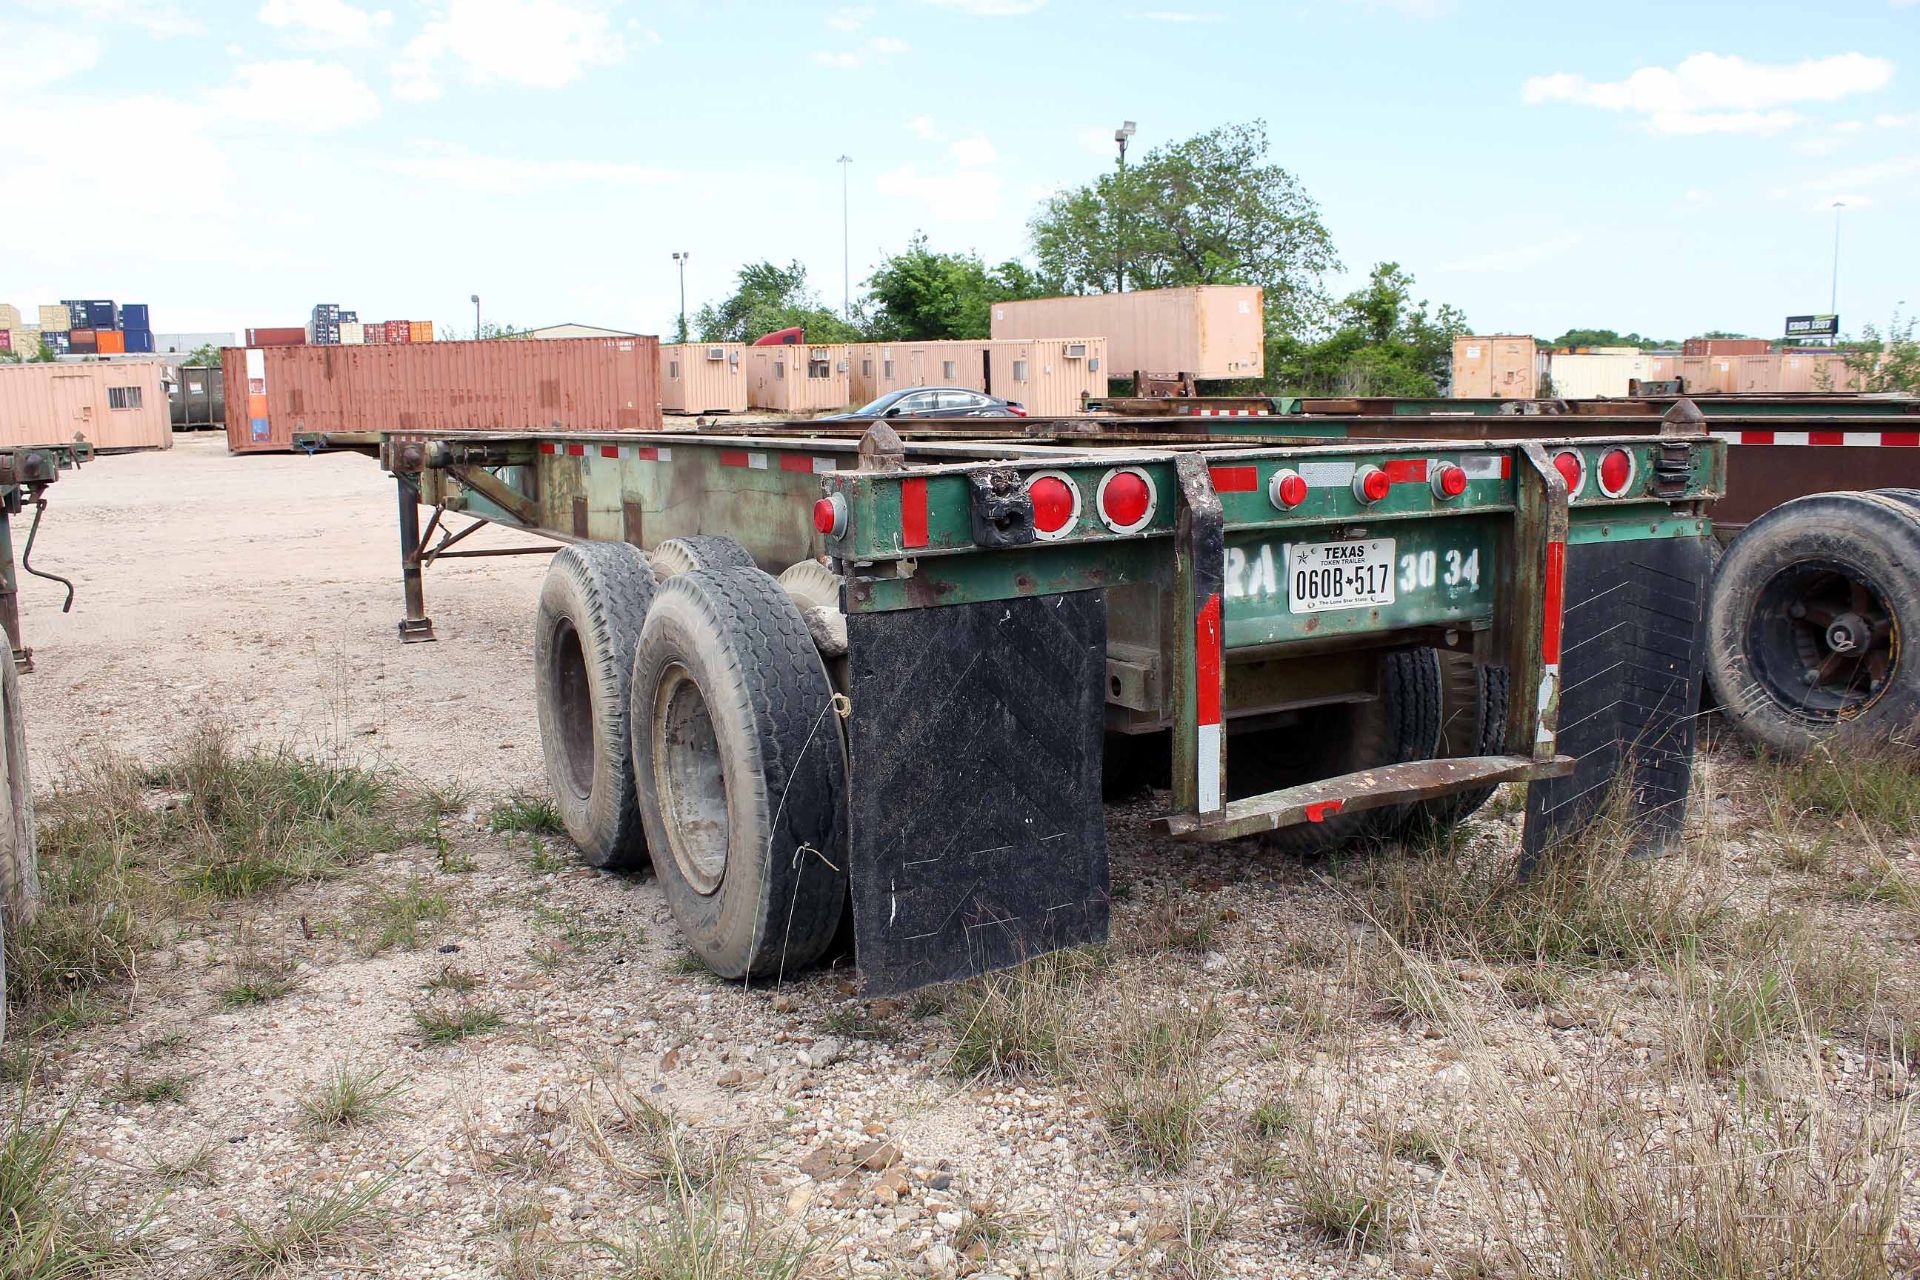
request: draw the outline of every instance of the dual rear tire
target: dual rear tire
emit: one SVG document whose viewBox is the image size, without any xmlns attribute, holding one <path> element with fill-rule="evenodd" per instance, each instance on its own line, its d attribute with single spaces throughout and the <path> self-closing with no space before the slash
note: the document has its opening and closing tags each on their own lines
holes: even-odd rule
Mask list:
<svg viewBox="0 0 1920 1280">
<path fill-rule="evenodd" d="M 536 692 L 549 780 L 569 833 L 592 865 L 624 869 L 649 858 L 686 939 L 708 968 L 728 978 L 765 978 L 811 963 L 832 943 L 846 898 L 845 749 L 831 684 L 799 606 L 730 539 L 707 536 L 664 543 L 651 559 L 629 544 L 579 543 L 558 553 L 543 588 L 536 637 Z"/>
</svg>

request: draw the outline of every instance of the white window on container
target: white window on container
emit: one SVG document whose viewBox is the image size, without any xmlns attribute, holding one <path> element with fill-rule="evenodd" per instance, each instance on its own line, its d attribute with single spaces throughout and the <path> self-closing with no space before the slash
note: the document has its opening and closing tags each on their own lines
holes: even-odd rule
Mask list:
<svg viewBox="0 0 1920 1280">
<path fill-rule="evenodd" d="M 956 362 L 951 360 L 947 360 L 942 362 L 942 375 L 943 379 L 950 381 L 954 380 L 956 376 Z"/>
<path fill-rule="evenodd" d="M 831 375 L 831 362 L 823 357 L 816 359 L 809 359 L 807 369 L 807 377 L 815 379 L 825 379 Z"/>
<path fill-rule="evenodd" d="M 1028 378 L 1028 362 L 1024 360 L 1013 360 L 1012 365 L 1012 377 L 1015 382 L 1026 382 Z"/>
<path fill-rule="evenodd" d="M 861 364 L 861 374 L 863 378 L 871 378 L 873 371 L 873 361 L 869 358 L 863 358 Z"/>
<path fill-rule="evenodd" d="M 776 360 L 773 365 L 776 380 L 783 380 L 785 376 L 785 366 L 784 361 Z"/>
<path fill-rule="evenodd" d="M 895 376 L 894 369 L 894 361 L 890 360 L 883 361 L 883 377 L 887 380 L 891 381 Z"/>
<path fill-rule="evenodd" d="M 138 386 L 108 387 L 108 401 L 110 409 L 137 409 L 142 407 L 142 389 Z"/>
<path fill-rule="evenodd" d="M 1095 373 L 1099 372 L 1100 366 L 1100 361 L 1098 357 L 1091 357 L 1088 362 L 1088 368 L 1090 373 Z"/>
<path fill-rule="evenodd" d="M 680 378 L 679 363 L 676 359 L 669 362 L 669 379 L 676 379 Z"/>
</svg>

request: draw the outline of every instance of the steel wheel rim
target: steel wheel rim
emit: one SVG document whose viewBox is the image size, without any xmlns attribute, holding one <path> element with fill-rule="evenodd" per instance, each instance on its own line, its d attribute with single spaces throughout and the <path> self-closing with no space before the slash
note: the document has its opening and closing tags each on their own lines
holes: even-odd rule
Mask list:
<svg viewBox="0 0 1920 1280">
<path fill-rule="evenodd" d="M 674 663 L 663 674 L 656 691 L 653 721 L 653 772 L 666 838 L 676 867 L 693 891 L 708 897 L 719 889 L 725 877 L 730 830 L 724 763 L 707 703 L 696 681 L 685 667 Z"/>
<path fill-rule="evenodd" d="M 1874 704 L 1890 686 L 1901 659 L 1898 619 L 1870 577 L 1856 566 L 1830 560 L 1796 562 L 1774 573 L 1759 590 L 1749 628 L 1750 671 L 1770 698 L 1796 716 L 1819 723 L 1836 723 L 1856 716 Z"/>
</svg>

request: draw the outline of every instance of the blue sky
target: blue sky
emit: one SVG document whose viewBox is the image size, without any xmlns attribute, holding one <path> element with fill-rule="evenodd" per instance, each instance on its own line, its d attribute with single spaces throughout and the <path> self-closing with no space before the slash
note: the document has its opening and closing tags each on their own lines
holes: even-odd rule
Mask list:
<svg viewBox="0 0 1920 1280">
<path fill-rule="evenodd" d="M 841 154 L 848 154 L 853 290 L 878 259 L 923 229 L 936 247 L 1014 256 L 1039 199 L 1113 163 L 1113 127 L 1137 120 L 1139 150 L 1233 120 L 1267 119 L 1275 155 L 1319 203 L 1347 272 L 1327 282 L 1338 293 L 1382 257 L 1410 268 L 1425 296 L 1462 307 L 1477 330 L 1553 334 L 1578 324 L 1680 337 L 1716 327 L 1774 335 L 1784 314 L 1827 309 L 1836 200 L 1843 201 L 1838 303 L 1848 328 L 1920 308 L 1920 12 L 1916 0 L 1845 0 L 1837 4 L 1500 4 L 1466 0 L 1346 0 L 1261 4 L 1214 0 L 896 0 L 892 3 L 644 3 L 639 0 L 448 0 L 422 5 L 334 0 L 0 0 L 0 300 L 22 305 L 78 296 L 149 302 L 161 331 L 299 323 L 316 300 L 357 307 L 364 318 L 423 318 L 470 327 L 475 291 L 489 319 L 528 325 L 570 320 L 659 332 L 678 310 L 673 250 L 689 251 L 689 307 L 724 293 L 742 261 L 802 259 L 829 305 L 841 299 Z"/>
</svg>

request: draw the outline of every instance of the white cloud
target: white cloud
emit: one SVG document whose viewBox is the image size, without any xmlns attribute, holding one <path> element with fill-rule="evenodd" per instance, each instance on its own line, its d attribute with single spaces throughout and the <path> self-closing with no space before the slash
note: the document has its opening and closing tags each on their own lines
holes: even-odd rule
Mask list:
<svg viewBox="0 0 1920 1280">
<path fill-rule="evenodd" d="M 1828 102 L 1885 87 L 1894 72 L 1891 61 L 1852 52 L 1788 64 L 1756 64 L 1737 56 L 1700 53 L 1689 56 L 1674 67 L 1642 67 L 1618 82 L 1593 82 L 1581 75 L 1561 73 L 1532 77 L 1523 85 L 1523 98 L 1527 103 L 1568 102 L 1642 115 L 1652 132 L 1674 134 L 1725 133 L 1773 134 L 1792 126 L 1799 118 L 1785 107 L 1799 103 Z"/>
<path fill-rule="evenodd" d="M 827 25 L 834 30 L 850 33 L 858 31 L 874 16 L 875 10 L 870 7 L 850 7 L 840 9 L 825 19 Z"/>
<path fill-rule="evenodd" d="M 27 7 L 44 14 L 55 15 L 69 22 L 79 19 L 89 23 L 123 23 L 160 38 L 203 34 L 205 26 L 169 0 L 28 0 Z"/>
<path fill-rule="evenodd" d="M 916 115 L 908 121 L 907 126 L 916 136 L 924 140 L 933 141 L 941 140 L 945 135 L 938 128 L 932 117 L 925 115 Z"/>
<path fill-rule="evenodd" d="M 422 147 L 410 154 L 382 157 L 379 166 L 428 184 L 436 189 L 453 189 L 504 195 L 539 189 L 586 186 L 632 188 L 667 185 L 680 180 L 678 172 L 619 162 L 580 160 L 530 159 L 482 154 L 460 146 L 434 144 Z"/>
<path fill-rule="evenodd" d="M 966 172 L 923 175 L 910 164 L 877 177 L 874 188 L 881 194 L 909 199 L 924 204 L 926 214 L 950 222 L 991 222 L 999 216 L 1002 188 L 1001 178 L 990 172 Z"/>
<path fill-rule="evenodd" d="M 301 59 L 256 62 L 236 66 L 231 82 L 207 93 L 206 100 L 216 119 L 225 125 L 248 130 L 283 130 L 316 134 L 327 133 L 369 122 L 380 115 L 380 105 L 374 91 L 343 65 Z"/>
<path fill-rule="evenodd" d="M 258 14 L 258 20 L 265 25 L 286 32 L 300 43 L 320 47 L 340 47 L 368 45 L 375 42 L 380 31 L 393 25 L 393 14 L 388 10 L 369 10 L 338 0 L 266 0 Z"/>
<path fill-rule="evenodd" d="M 1798 184 L 1794 187 L 1781 189 L 1775 194 L 1855 188 L 1881 185 L 1909 177 L 1920 176 L 1920 155 L 1909 155 L 1847 168 Z"/>
<path fill-rule="evenodd" d="M 1920 115 L 1904 115 L 1888 113 L 1875 115 L 1872 122 L 1876 127 L 1887 128 L 1902 128 L 1911 126 L 1920 121 Z"/>
<path fill-rule="evenodd" d="M 922 4 L 976 16 L 988 17 L 1019 16 L 1034 12 L 1045 6 L 1046 0 L 921 0 Z"/>
<path fill-rule="evenodd" d="M 37 89 L 88 70 L 97 64 L 101 53 L 99 40 L 91 33 L 42 25 L 0 21 L 0 92 Z"/>
<path fill-rule="evenodd" d="M 408 45 L 394 68 L 396 96 L 418 100 L 439 94 L 438 68 L 443 61 L 455 64 L 469 81 L 479 85 L 505 84 L 553 89 L 574 82 L 596 67 L 618 65 L 627 55 L 626 38 L 615 26 L 608 8 L 597 0 L 447 0 Z"/>
<path fill-rule="evenodd" d="M 1519 271 L 1559 256 L 1583 242 L 1579 234 L 1570 234 L 1544 242 L 1493 251 L 1441 265 L 1438 269 L 1442 271 L 1466 273 L 1506 273 Z"/>
<path fill-rule="evenodd" d="M 1177 24 L 1214 23 L 1222 21 L 1224 16 L 1215 12 L 1197 12 L 1174 10 L 1158 10 L 1144 12 L 1138 15 L 1141 20 Z"/>
<path fill-rule="evenodd" d="M 1705 191 L 1698 189 L 1690 189 L 1683 193 L 1683 202 L 1690 205 L 1701 205 L 1707 203 L 1711 197 Z"/>
<path fill-rule="evenodd" d="M 888 60 L 892 57 L 909 51 L 910 47 L 905 41 L 894 37 L 875 37 L 852 49 L 840 51 L 815 51 L 814 61 L 820 65 L 838 69 L 852 70 Z"/>
<path fill-rule="evenodd" d="M 949 156 L 957 163 L 963 166 L 980 166 L 990 164 L 997 158 L 997 152 L 989 140 L 984 137 L 975 136 L 956 140 L 948 146 Z"/>
</svg>

